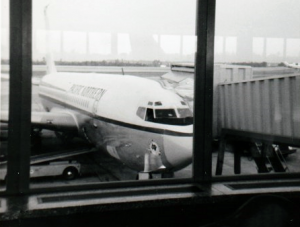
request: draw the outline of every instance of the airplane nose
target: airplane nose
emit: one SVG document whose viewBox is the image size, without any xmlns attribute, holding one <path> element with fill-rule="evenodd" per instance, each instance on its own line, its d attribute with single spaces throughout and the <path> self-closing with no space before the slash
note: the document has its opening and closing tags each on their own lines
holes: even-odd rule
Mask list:
<svg viewBox="0 0 300 227">
<path fill-rule="evenodd" d="M 183 168 L 188 165 L 192 162 L 193 144 L 193 138 L 192 136 L 186 137 L 181 137 L 165 136 L 164 139 L 164 155 L 166 160 L 165 161 L 164 165 L 174 169 L 175 170 Z"/>
</svg>

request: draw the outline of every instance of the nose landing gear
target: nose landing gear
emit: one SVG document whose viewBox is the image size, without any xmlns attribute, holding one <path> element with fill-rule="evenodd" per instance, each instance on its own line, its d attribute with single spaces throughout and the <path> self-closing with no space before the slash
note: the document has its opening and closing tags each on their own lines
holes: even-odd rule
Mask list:
<svg viewBox="0 0 300 227">
<path fill-rule="evenodd" d="M 144 171 L 138 173 L 137 178 L 139 180 L 158 179 L 162 178 L 166 178 L 165 175 L 165 171 L 166 167 L 163 164 L 161 158 L 160 153 L 155 144 L 151 144 L 150 146 L 150 152 L 145 153 L 144 158 Z M 154 149 L 155 152 L 154 153 L 151 149 Z"/>
<path fill-rule="evenodd" d="M 148 180 L 153 178 L 151 177 L 153 177 L 151 173 L 147 172 L 139 172 L 137 176 L 137 180 Z"/>
</svg>

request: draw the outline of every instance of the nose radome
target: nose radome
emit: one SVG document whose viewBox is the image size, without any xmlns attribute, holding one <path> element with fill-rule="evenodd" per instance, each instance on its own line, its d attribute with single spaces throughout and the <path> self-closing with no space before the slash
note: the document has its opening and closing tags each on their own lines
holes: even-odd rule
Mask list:
<svg viewBox="0 0 300 227">
<path fill-rule="evenodd" d="M 165 165 L 167 166 L 171 165 L 175 170 L 183 168 L 188 165 L 192 162 L 193 146 L 193 137 L 189 136 L 190 137 L 183 137 L 165 136 L 164 139 L 164 155 L 166 159 L 166 161 Z"/>
</svg>

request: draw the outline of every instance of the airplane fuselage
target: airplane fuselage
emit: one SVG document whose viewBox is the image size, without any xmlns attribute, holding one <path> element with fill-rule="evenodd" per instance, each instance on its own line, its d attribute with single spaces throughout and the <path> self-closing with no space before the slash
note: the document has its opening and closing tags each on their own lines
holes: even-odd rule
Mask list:
<svg viewBox="0 0 300 227">
<path fill-rule="evenodd" d="M 45 109 L 50 112 L 63 112 L 71 114 L 74 118 L 77 126 L 78 135 L 86 139 L 97 147 L 107 151 L 112 156 L 120 160 L 130 167 L 138 171 L 145 171 L 145 162 L 148 162 L 148 171 L 156 171 L 163 167 L 170 170 L 177 170 L 191 163 L 192 157 L 192 142 L 193 126 L 192 117 L 187 104 L 183 100 L 183 99 L 171 90 L 164 89 L 158 82 L 149 79 L 131 76 L 104 74 L 58 73 L 46 75 L 41 81 L 39 91 L 39 95 Z M 148 156 L 148 161 L 144 158 Z"/>
</svg>

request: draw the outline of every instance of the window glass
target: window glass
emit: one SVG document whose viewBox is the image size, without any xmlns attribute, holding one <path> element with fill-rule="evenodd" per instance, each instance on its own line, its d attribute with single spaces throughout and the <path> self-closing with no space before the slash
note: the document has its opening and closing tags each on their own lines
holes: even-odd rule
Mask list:
<svg viewBox="0 0 300 227">
<path fill-rule="evenodd" d="M 300 82 L 299 72 L 300 52 L 300 2 L 291 0 L 268 0 L 264 1 L 254 0 L 218 0 L 216 9 L 214 83 L 213 114 L 213 126 L 214 140 L 217 145 L 212 153 L 213 159 L 213 173 L 217 175 L 264 174 L 299 172 L 300 138 L 299 122 L 300 110 L 299 94 Z"/>
<path fill-rule="evenodd" d="M 146 108 L 142 107 L 139 107 L 137 111 L 137 115 L 142 119 L 144 120 L 145 118 Z"/>
<path fill-rule="evenodd" d="M 1 79 L 0 83 L 1 99 L 0 103 L 1 103 L 0 109 L 1 113 L 0 134 L 0 192 L 6 189 L 5 183 L 5 179 L 7 171 L 7 151 L 8 129 L 8 121 L 9 99 L 9 1 L 5 0 L 0 2 L 1 8 L 1 53 L 0 51 L 1 57 Z"/>
<path fill-rule="evenodd" d="M 32 156 L 36 156 L 40 170 L 31 169 L 31 188 L 65 185 L 73 185 L 89 183 L 169 177 L 191 178 L 193 121 L 190 115 L 180 113 L 180 118 L 177 119 L 176 110 L 182 108 L 184 103 L 189 103 L 193 97 L 193 88 L 191 84 L 181 83 L 182 79 L 191 77 L 190 73 L 180 74 L 170 69 L 172 64 L 194 64 L 195 46 L 195 25 L 196 1 L 168 0 L 141 1 L 133 0 L 123 1 L 97 0 L 77 1 L 61 0 L 34 0 L 33 5 L 33 80 L 32 99 L 33 131 Z M 165 121 L 165 118 L 174 118 L 174 121 Z M 162 120 L 155 122 L 155 115 Z M 44 162 L 46 155 L 48 163 Z M 189 122 L 185 123 L 188 116 Z"/>
<path fill-rule="evenodd" d="M 190 110 L 188 108 L 187 112 L 191 113 L 190 114 L 189 116 L 182 116 L 178 117 L 174 109 L 156 109 L 155 112 L 155 117 L 153 114 L 153 109 L 147 109 L 146 121 L 153 122 L 153 123 L 171 125 L 177 126 L 192 125 L 193 123 L 193 118 Z"/>
<path fill-rule="evenodd" d="M 178 110 L 179 118 L 183 118 L 192 117 L 192 111 L 191 113 L 190 109 L 186 108 L 178 108 L 180 109 L 176 109 Z"/>
<path fill-rule="evenodd" d="M 156 109 L 155 112 L 156 118 L 175 118 L 177 117 L 174 109 Z"/>
<path fill-rule="evenodd" d="M 154 113 L 153 109 L 149 109 L 148 107 L 146 114 L 146 121 L 154 121 Z"/>
</svg>

